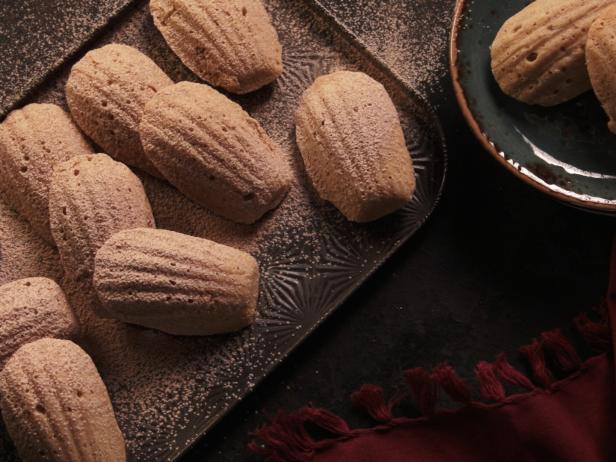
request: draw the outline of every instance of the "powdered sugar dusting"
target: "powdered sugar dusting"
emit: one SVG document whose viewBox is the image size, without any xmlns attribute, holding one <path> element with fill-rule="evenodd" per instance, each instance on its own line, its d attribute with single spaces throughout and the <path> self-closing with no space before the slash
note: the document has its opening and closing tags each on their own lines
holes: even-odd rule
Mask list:
<svg viewBox="0 0 616 462">
<path fill-rule="evenodd" d="M 434 0 L 404 0 L 392 2 L 384 2 L 380 0 L 358 0 L 350 3 L 342 1 L 321 0 L 335 15 L 347 18 L 346 24 L 366 45 L 373 52 L 391 68 L 395 70 L 406 83 L 424 97 L 441 92 L 442 79 L 447 76 L 446 60 L 442 58 L 447 52 L 449 33 L 452 15 L 439 6 L 435 5 Z"/>
<path fill-rule="evenodd" d="M 74 0 L 59 2 L 41 2 L 37 0 L 22 0 L 18 8 L 14 8 L 12 2 L 0 2 L 0 15 L 3 19 L 0 25 L 0 54 L 3 58 L 0 68 L 0 108 L 6 108 L 18 101 L 35 83 L 51 69 L 55 68 L 68 55 L 76 51 L 78 44 L 84 41 L 92 31 L 106 24 L 110 17 L 119 13 L 126 4 L 126 0 L 111 0 L 91 2 L 91 6 L 87 10 L 88 14 L 84 14 L 84 8 L 82 0 Z M 21 55 L 27 56 L 28 60 L 16 59 L 15 51 Z M 1 29 L 3 24 L 11 26 L 5 30 Z"/>
</svg>

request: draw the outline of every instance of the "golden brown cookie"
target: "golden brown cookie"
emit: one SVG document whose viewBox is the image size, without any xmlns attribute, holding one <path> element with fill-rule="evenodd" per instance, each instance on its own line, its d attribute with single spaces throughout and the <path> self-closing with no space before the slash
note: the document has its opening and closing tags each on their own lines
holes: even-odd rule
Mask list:
<svg viewBox="0 0 616 462">
<path fill-rule="evenodd" d="M 167 180 L 188 197 L 219 215 L 241 223 L 253 223 L 265 213 L 278 205 L 287 193 L 290 181 L 290 170 L 279 147 L 271 140 L 256 120 L 250 117 L 240 106 L 209 86 L 187 82 L 181 82 L 162 90 L 147 103 L 140 128 L 141 138 L 145 153 Z"/>
<path fill-rule="evenodd" d="M 590 29 L 586 46 L 586 63 L 593 89 L 596 95 L 609 118 L 608 127 L 612 132 L 616 134 L 616 79 L 614 75 L 614 65 L 616 61 L 616 5 L 605 11 L 594 21 Z"/>
<path fill-rule="evenodd" d="M 233 93 L 244 94 L 255 90 L 275 80 L 282 72 L 282 56 L 280 43 L 261 0 L 150 0 L 150 8 L 155 24 L 171 48 L 183 62 L 188 67 L 200 77 L 215 86 L 219 86 Z"/>
<path fill-rule="evenodd" d="M 126 165 L 115 161 L 105 154 L 97 154 L 77 157 L 56 166 L 51 182 L 49 207 L 51 228 L 67 277 L 75 279 L 92 277 L 94 267 L 94 260 L 96 252 L 111 235 L 121 230 L 129 228 L 154 226 L 154 220 L 149 202 L 144 191 L 142 183 Z"/>
<path fill-rule="evenodd" d="M 593 21 L 610 6 L 614 4 L 614 0 L 536 0 L 505 22 L 499 31 L 491 47 L 491 66 L 495 79 L 504 93 L 525 103 L 546 106 L 552 106 L 569 100 L 590 89 L 590 83 L 585 63 L 585 47 L 588 31 Z"/>
<path fill-rule="evenodd" d="M 4 422 L 23 462 L 122 462 L 126 460 L 124 440 L 117 423 L 106 388 L 91 359 L 80 347 L 69 340 L 41 339 L 20 348 L 10 359 L 0 374 L 0 405 Z"/>
<path fill-rule="evenodd" d="M 35 231 L 48 242 L 53 243 L 49 226 L 48 213 L 48 191 L 53 165 L 78 155 L 92 153 L 92 148 L 66 112 L 55 104 L 29 104 L 22 108 L 11 112 L 0 126 L 0 187 L 10 205 L 29 221 Z"/>
<path fill-rule="evenodd" d="M 165 230 L 143 229 L 133 229 L 120 232 L 111 237 L 99 250 L 96 256 L 94 283 L 99 299 L 110 316 L 129 323 L 137 324 L 177 335 L 207 335 L 231 332 L 245 327 L 254 321 L 258 296 L 259 272 L 256 260 L 248 253 L 207 240 Z"/>
<path fill-rule="evenodd" d="M 22 279 L 0 286 L 0 368 L 20 346 L 45 337 L 72 339 L 78 334 L 79 328 L 77 321 L 67 301 L 64 293 L 57 283 L 50 279 L 41 277 Z"/>
<path fill-rule="evenodd" d="M 396 109 L 385 88 L 378 82 L 362 72 L 341 71 L 319 77 L 302 95 L 296 114 L 296 138 L 308 174 L 316 190 L 322 198 L 332 203 L 351 221 L 366 222 L 378 219 L 402 207 L 410 200 L 415 188 L 415 179 L 411 158 L 406 146 L 404 136 Z"/>
<path fill-rule="evenodd" d="M 144 155 L 139 138 L 138 128 L 145 104 L 159 90 L 173 83 L 169 77 L 149 58 L 139 51 L 129 46 L 118 44 L 111 44 L 90 51 L 73 66 L 65 89 L 68 103 L 72 116 L 83 131 L 97 143 L 103 150 L 116 160 L 141 169 L 153 175 L 160 176 L 153 166 Z"/>
</svg>

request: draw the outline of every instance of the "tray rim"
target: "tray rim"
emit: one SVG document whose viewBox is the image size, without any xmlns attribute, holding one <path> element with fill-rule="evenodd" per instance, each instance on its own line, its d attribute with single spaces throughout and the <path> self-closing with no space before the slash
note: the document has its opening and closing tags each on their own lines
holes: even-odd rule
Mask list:
<svg viewBox="0 0 616 462">
<path fill-rule="evenodd" d="M 279 355 L 264 372 L 261 378 L 246 392 L 227 406 L 212 415 L 200 425 L 196 425 L 194 430 L 181 446 L 168 452 L 164 460 L 172 462 L 177 461 L 184 456 L 216 425 L 229 413 L 233 410 L 267 377 L 280 366 L 336 311 L 403 246 L 418 232 L 422 229 L 440 203 L 445 188 L 448 171 L 448 152 L 445 133 L 435 109 L 424 97 L 420 95 L 381 59 L 373 53 L 364 42 L 336 17 L 334 13 L 319 0 L 300 0 L 317 15 L 328 23 L 329 28 L 336 28 L 335 32 L 341 36 L 347 45 L 368 58 L 373 66 L 386 75 L 402 89 L 407 97 L 424 110 L 431 127 L 435 130 L 434 138 L 436 142 L 435 146 L 441 154 L 441 179 L 431 207 L 412 232 L 399 238 L 395 244 L 371 267 L 345 289 L 328 310 L 324 311 L 318 320 L 304 331 L 291 346 Z M 83 40 L 64 55 L 39 76 L 30 80 L 29 86 L 17 100 L 7 106 L 4 112 L 0 112 L 0 122 L 14 109 L 21 106 L 67 65 L 74 61 L 116 21 L 120 21 L 138 3 L 144 0 L 129 0 L 112 13 L 104 22 L 84 36 Z"/>
<path fill-rule="evenodd" d="M 475 137 L 489 154 L 517 178 L 541 192 L 566 204 L 585 211 L 612 214 L 616 212 L 616 202 L 600 202 L 590 199 L 582 199 L 573 195 L 550 188 L 547 184 L 535 178 L 523 169 L 518 168 L 508 161 L 506 153 L 501 151 L 482 128 L 471 109 L 462 84 L 459 63 L 459 37 L 463 25 L 465 13 L 474 0 L 456 0 L 449 43 L 449 68 L 454 91 L 458 105 L 468 126 L 469 126 Z"/>
</svg>

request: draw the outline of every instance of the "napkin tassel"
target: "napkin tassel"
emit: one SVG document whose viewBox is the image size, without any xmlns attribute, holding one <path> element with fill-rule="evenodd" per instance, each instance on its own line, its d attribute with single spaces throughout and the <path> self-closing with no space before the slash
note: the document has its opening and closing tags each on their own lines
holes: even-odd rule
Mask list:
<svg viewBox="0 0 616 462">
<path fill-rule="evenodd" d="M 480 361 L 475 367 L 475 372 L 479 385 L 479 390 L 483 398 L 490 401 L 496 401 L 498 402 L 503 401 L 506 397 L 506 393 L 503 385 L 497 375 L 497 370 L 494 364 L 484 361 Z"/>
<path fill-rule="evenodd" d="M 520 353 L 525 356 L 529 363 L 532 371 L 533 377 L 536 383 L 545 388 L 549 388 L 553 381 L 553 379 L 551 374 L 547 367 L 541 342 L 540 343 L 536 338 L 531 344 L 524 346 L 519 349 Z"/>
<path fill-rule="evenodd" d="M 567 339 L 559 329 L 555 329 L 541 334 L 541 341 L 542 339 L 544 349 L 551 354 L 557 364 L 563 372 L 569 373 L 577 370 L 581 367 L 582 361 L 572 344 Z"/>
<path fill-rule="evenodd" d="M 494 364 L 498 374 L 501 379 L 511 384 L 530 391 L 534 390 L 535 388 L 534 384 L 522 373 L 516 369 L 508 362 L 504 353 L 498 355 Z"/>
<path fill-rule="evenodd" d="M 446 363 L 441 363 L 433 368 L 432 373 L 432 377 L 437 384 L 455 401 L 466 405 L 471 403 L 472 397 L 471 389 L 468 385 L 455 371 L 453 367 Z"/>
<path fill-rule="evenodd" d="M 267 456 L 267 462 L 309 462 L 313 458 L 316 451 L 327 447 L 343 439 L 350 437 L 355 433 L 342 418 L 324 409 L 309 406 L 292 413 L 280 413 L 267 425 L 261 427 L 251 434 L 252 437 L 260 439 L 260 443 L 255 439 L 249 442 L 248 446 L 251 451 Z M 329 434 L 330 437 L 317 440 L 311 436 L 306 427 L 307 424 L 311 424 L 317 428 Z"/>
<path fill-rule="evenodd" d="M 378 422 L 385 423 L 390 422 L 393 418 L 392 409 L 395 404 L 393 401 L 386 403 L 384 396 L 384 391 L 382 387 L 369 384 L 363 385 L 351 395 L 351 400 L 354 405 L 366 411 L 371 418 Z"/>
<path fill-rule="evenodd" d="M 574 322 L 575 326 L 584 339 L 586 343 L 596 350 L 601 351 L 605 351 L 610 348 L 611 336 L 611 332 L 605 317 L 600 321 L 594 321 L 590 319 L 587 313 L 583 313 L 575 318 Z"/>
<path fill-rule="evenodd" d="M 409 386 L 418 408 L 424 415 L 430 415 L 434 414 L 437 398 L 437 390 L 436 383 L 432 375 L 423 368 L 418 367 L 405 370 L 404 373 L 404 378 Z"/>
</svg>

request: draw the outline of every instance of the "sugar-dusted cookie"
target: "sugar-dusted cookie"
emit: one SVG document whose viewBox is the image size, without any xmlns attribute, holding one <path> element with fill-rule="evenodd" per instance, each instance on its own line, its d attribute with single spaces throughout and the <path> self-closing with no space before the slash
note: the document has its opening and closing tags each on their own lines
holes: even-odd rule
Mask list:
<svg viewBox="0 0 616 462">
<path fill-rule="evenodd" d="M 91 359 L 82 349 L 71 341 L 45 338 L 22 346 L 10 359 L 0 374 L 0 406 L 4 422 L 23 462 L 122 462 L 126 460 L 124 439 L 118 426 L 106 388 Z"/>
<path fill-rule="evenodd" d="M 316 190 L 322 198 L 333 203 L 350 221 L 365 222 L 375 220 L 400 208 L 410 200 L 415 188 L 415 179 L 411 158 L 407 149 L 398 114 L 392 101 L 384 87 L 366 74 L 359 72 L 340 71 L 317 78 L 302 96 L 296 114 L 296 138 L 308 174 Z"/>
<path fill-rule="evenodd" d="M 49 226 L 48 211 L 48 193 L 50 178 L 54 164 L 67 160 L 77 155 L 92 153 L 93 149 L 66 112 L 55 104 L 29 104 L 22 108 L 12 111 L 0 126 L 0 187 L 11 206 L 29 221 L 35 231 L 48 242 L 53 243 Z"/>
<path fill-rule="evenodd" d="M 232 332 L 247 326 L 254 321 L 259 288 L 259 270 L 256 260 L 248 253 L 204 239 L 165 230 L 143 229 L 133 229 L 119 232 L 112 237 L 97 251 L 94 280 L 94 284 L 99 299 L 106 309 L 108 315 L 123 321 L 157 329 L 168 333 L 182 335 L 206 335 Z"/>
<path fill-rule="evenodd" d="M 0 286 L 0 368 L 20 346 L 45 337 L 72 339 L 76 337 L 79 327 L 76 319 L 68 303 L 64 293 L 57 283 L 50 279 L 42 277 L 34 277 L 17 280 Z"/>
<path fill-rule="evenodd" d="M 518 13 L 506 21 L 499 31 L 491 47 L 491 66 L 495 79 L 504 93 L 525 103 L 546 106 L 552 106 L 569 100 L 590 89 L 590 83 L 585 63 L 585 46 L 589 29 L 593 21 L 612 4 L 615 0 L 537 0 L 532 2 Z"/>
<path fill-rule="evenodd" d="M 181 82 L 162 90 L 147 103 L 140 127 L 141 139 L 146 154 L 166 179 L 188 197 L 219 215 L 241 223 L 253 223 L 268 211 L 276 207 L 286 195 L 290 181 L 290 170 L 281 150 L 269 137 L 256 120 L 252 118 L 237 104 L 207 85 L 185 82 Z"/>
<path fill-rule="evenodd" d="M 150 8 L 155 24 L 173 51 L 178 55 L 182 62 L 200 77 L 215 86 L 221 87 L 231 92 L 242 94 L 253 91 L 275 80 L 282 72 L 281 45 L 261 0 L 150 0 Z"/>
<path fill-rule="evenodd" d="M 609 118 L 608 127 L 612 132 L 616 133 L 616 79 L 614 73 L 614 65 L 616 61 L 616 6 L 608 9 L 595 20 L 590 29 L 586 46 L 586 62 L 593 89 Z"/>
<path fill-rule="evenodd" d="M 72 67 L 65 89 L 68 103 L 72 116 L 83 131 L 97 143 L 103 150 L 116 160 L 141 169 L 156 176 L 160 176 L 154 167 L 144 155 L 139 138 L 138 128 L 145 104 L 157 91 L 173 83 L 169 77 L 148 57 L 134 48 L 120 44 L 110 44 L 90 51 Z"/>
<path fill-rule="evenodd" d="M 125 165 L 112 159 L 104 154 L 79 156 L 56 166 L 51 182 L 49 210 L 52 233 L 58 248 L 66 276 L 72 279 L 89 278 L 93 275 L 95 253 L 113 233 L 129 228 L 154 226 L 154 218 L 142 184 L 136 175 Z"/>
</svg>

